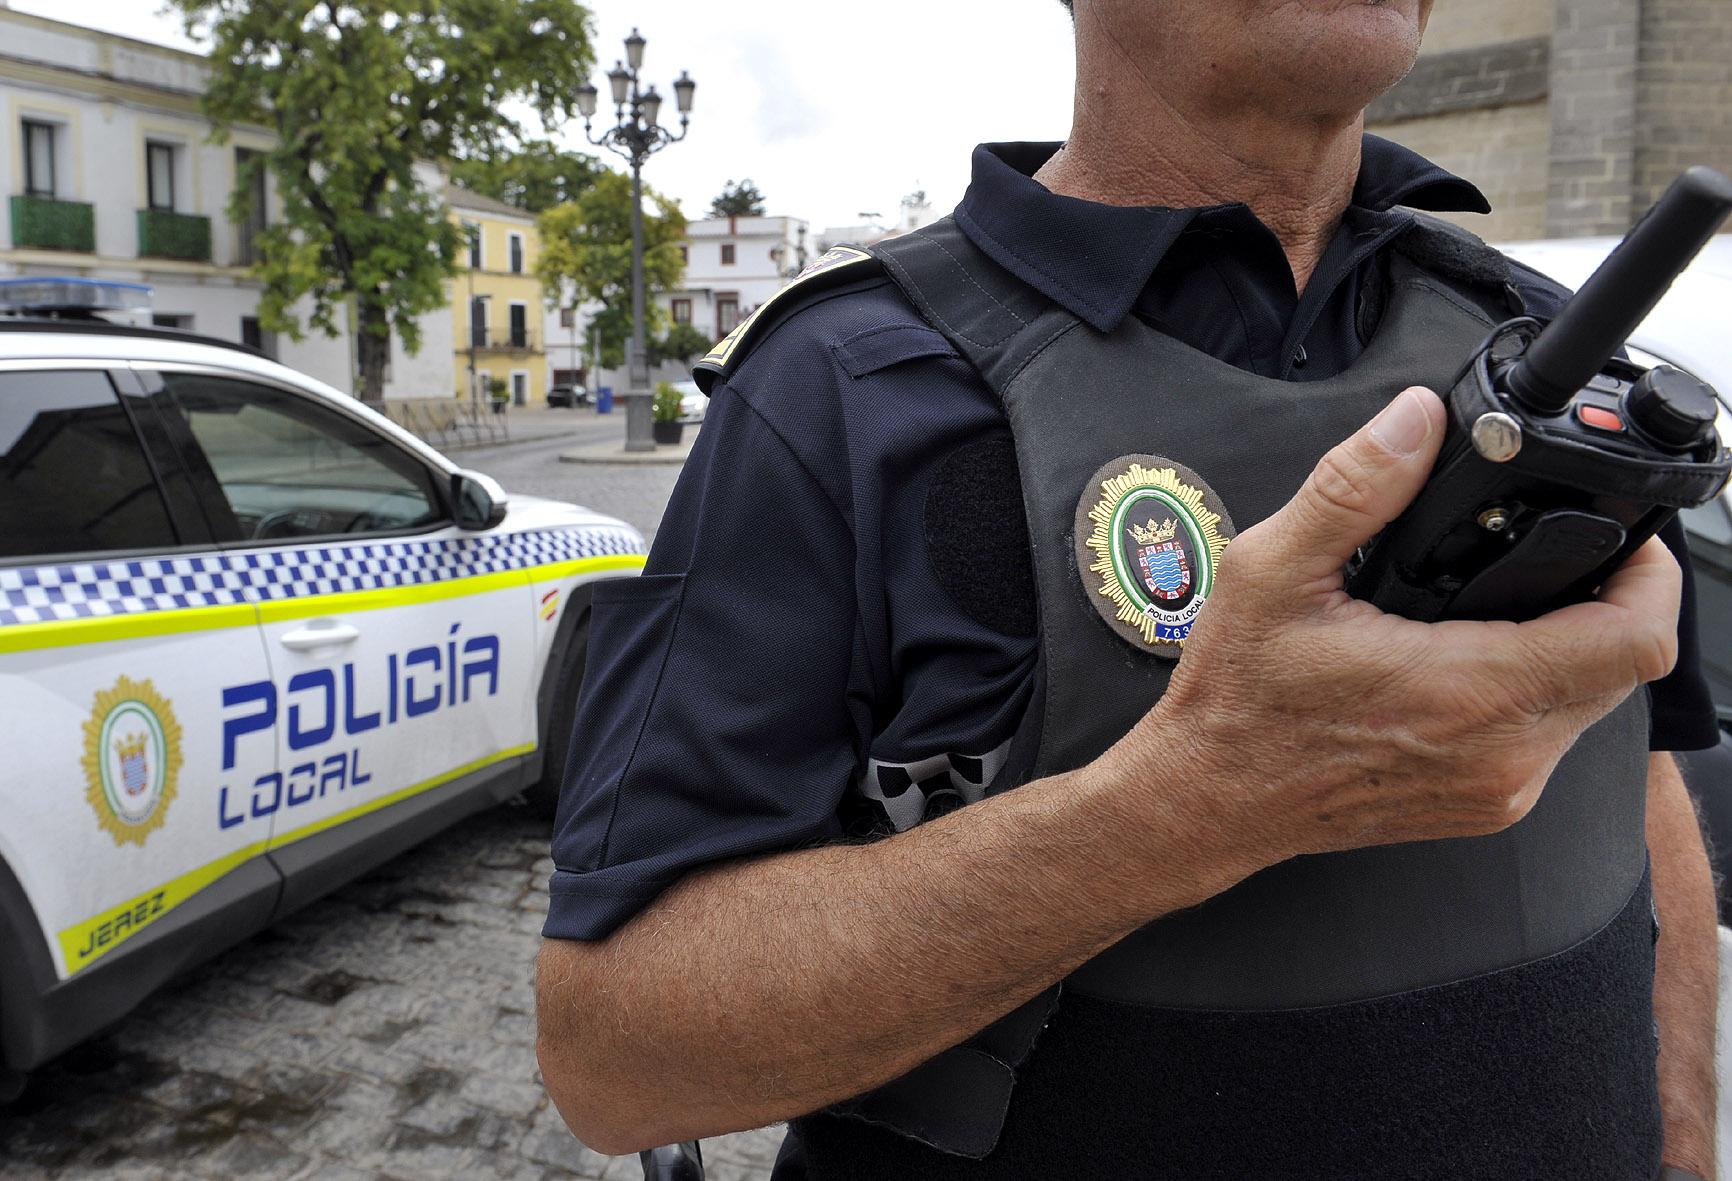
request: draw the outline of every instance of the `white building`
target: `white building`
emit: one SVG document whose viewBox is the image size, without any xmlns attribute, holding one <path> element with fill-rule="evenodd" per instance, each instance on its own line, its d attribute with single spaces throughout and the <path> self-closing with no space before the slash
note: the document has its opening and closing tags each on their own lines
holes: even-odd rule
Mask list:
<svg viewBox="0 0 1732 1181">
<path fill-rule="evenodd" d="M 670 323 L 689 324 L 710 341 L 717 341 L 817 257 L 805 220 L 789 217 L 723 217 L 691 221 L 682 251 L 687 265 L 681 288 L 653 296 Z M 591 356 L 590 317 L 600 305 L 570 310 L 556 307 L 547 311 L 544 323 L 550 385 L 577 381 L 594 387 L 611 386 L 617 394 L 627 388 L 628 376 L 624 369 L 605 369 L 592 376 L 586 367 Z M 677 381 L 689 377 L 689 366 L 674 362 L 653 368 L 650 382 Z"/>
<path fill-rule="evenodd" d="M 893 227 L 869 223 L 830 227 L 813 236 L 816 252 L 821 253 L 839 245 L 869 245 L 921 229 L 945 216 L 936 210 L 923 190 L 914 192 L 902 198 L 897 222 Z"/>
<path fill-rule="evenodd" d="M 689 324 L 713 341 L 720 339 L 817 256 L 808 240 L 808 223 L 792 217 L 723 217 L 691 221 L 685 246 L 686 274 L 683 288 L 657 297 L 673 323 Z"/>
<path fill-rule="evenodd" d="M 274 182 L 262 176 L 257 192 L 263 212 L 239 225 L 225 214 L 241 161 L 273 143 L 264 128 L 236 127 L 227 143 L 208 143 L 211 126 L 199 108 L 208 70 L 202 56 L 5 9 L 0 0 L 0 195 L 0 276 L 74 275 L 148 284 L 153 290 L 153 312 L 138 319 L 254 346 L 345 392 L 353 390 L 355 366 L 351 334 L 330 338 L 314 331 L 298 342 L 261 331 L 257 318 L 260 285 L 248 276 L 254 233 L 281 213 Z M 422 348 L 413 358 L 394 340 L 387 397 L 448 396 L 453 387 L 453 318 L 442 308 L 422 318 Z M 442 188 L 445 178 L 428 165 L 420 182 Z"/>
</svg>

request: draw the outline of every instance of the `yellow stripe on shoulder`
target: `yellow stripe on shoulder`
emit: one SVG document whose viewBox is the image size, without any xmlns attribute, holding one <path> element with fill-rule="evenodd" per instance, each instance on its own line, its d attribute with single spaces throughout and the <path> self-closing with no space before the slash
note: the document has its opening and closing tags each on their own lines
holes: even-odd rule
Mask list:
<svg viewBox="0 0 1732 1181">
<path fill-rule="evenodd" d="M 767 311 L 783 302 L 788 295 L 817 277 L 830 275 L 843 268 L 873 260 L 867 251 L 852 246 L 838 246 L 828 251 L 806 268 L 794 279 L 761 304 L 716 345 L 714 349 L 697 363 L 699 367 L 721 372 L 725 369 L 739 347 L 749 336 L 754 326 L 760 322 Z"/>
</svg>

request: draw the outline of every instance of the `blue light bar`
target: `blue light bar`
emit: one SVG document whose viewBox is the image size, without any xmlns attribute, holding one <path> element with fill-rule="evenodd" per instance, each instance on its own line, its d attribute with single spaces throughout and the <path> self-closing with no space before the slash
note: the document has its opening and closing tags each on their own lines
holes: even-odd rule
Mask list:
<svg viewBox="0 0 1732 1181">
<path fill-rule="evenodd" d="M 119 312 L 148 312 L 152 306 L 152 289 L 148 285 L 77 277 L 22 277 L 0 280 L 0 314 L 33 314 Z"/>
</svg>

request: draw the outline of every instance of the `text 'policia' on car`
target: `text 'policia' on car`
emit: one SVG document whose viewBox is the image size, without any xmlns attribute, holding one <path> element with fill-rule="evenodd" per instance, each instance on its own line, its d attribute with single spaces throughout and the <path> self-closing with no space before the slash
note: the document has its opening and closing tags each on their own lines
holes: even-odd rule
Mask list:
<svg viewBox="0 0 1732 1181">
<path fill-rule="evenodd" d="M 0 1100 L 16 1094 L 27 1071 L 113 1022 L 166 980 L 473 812 L 526 791 L 550 802 L 569 747 L 595 582 L 641 571 L 646 544 L 632 527 L 573 505 L 506 494 L 351 398 L 242 347 L 182 333 L 107 322 L 100 316 L 148 308 L 149 288 L 79 279 L 0 281 L 0 747 L 10 753 L 0 792 L 8 821 L 0 831 Z"/>
</svg>

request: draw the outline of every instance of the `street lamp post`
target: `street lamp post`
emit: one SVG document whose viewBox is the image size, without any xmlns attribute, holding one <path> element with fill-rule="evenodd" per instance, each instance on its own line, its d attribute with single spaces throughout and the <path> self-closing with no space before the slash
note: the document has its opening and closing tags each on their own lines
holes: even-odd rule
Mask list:
<svg viewBox="0 0 1732 1181">
<path fill-rule="evenodd" d="M 696 84 L 684 70 L 673 85 L 680 115 L 680 129 L 677 135 L 658 124 L 662 98 L 653 86 L 644 91 L 639 82 L 646 41 L 635 28 L 625 42 L 626 56 L 608 75 L 616 111 L 616 125 L 597 137 L 592 133 L 591 120 L 596 111 L 599 91 L 587 81 L 576 92 L 578 108 L 585 120 L 585 134 L 591 144 L 608 148 L 629 161 L 632 179 L 632 306 L 633 326 L 628 368 L 626 451 L 649 451 L 654 449 L 651 427 L 651 396 L 645 330 L 644 241 L 641 168 L 651 154 L 685 138 Z"/>
</svg>

